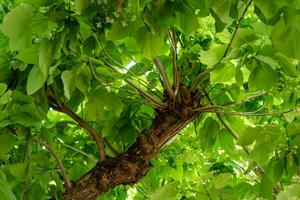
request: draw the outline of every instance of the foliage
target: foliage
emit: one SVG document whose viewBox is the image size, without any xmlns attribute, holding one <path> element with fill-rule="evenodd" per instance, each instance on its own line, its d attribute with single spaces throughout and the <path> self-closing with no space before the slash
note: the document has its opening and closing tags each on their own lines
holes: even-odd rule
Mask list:
<svg viewBox="0 0 300 200">
<path fill-rule="evenodd" d="M 300 0 L 175 0 L 24 0 L 2 0 L 0 6 L 0 116 L 0 195 L 3 200 L 23 199 L 33 200 L 46 199 L 62 199 L 69 186 L 93 168 L 97 162 L 103 161 L 104 152 L 111 157 L 121 154 L 137 141 L 172 97 L 177 104 L 177 95 L 184 86 L 199 93 L 198 109 L 188 111 L 200 113 L 184 128 L 170 145 L 170 141 L 151 162 L 154 167 L 136 185 L 121 185 L 110 190 L 97 199 L 104 199 L 204 199 L 300 199 L 299 189 L 300 155 L 300 71 L 299 67 L 300 51 Z"/>
</svg>

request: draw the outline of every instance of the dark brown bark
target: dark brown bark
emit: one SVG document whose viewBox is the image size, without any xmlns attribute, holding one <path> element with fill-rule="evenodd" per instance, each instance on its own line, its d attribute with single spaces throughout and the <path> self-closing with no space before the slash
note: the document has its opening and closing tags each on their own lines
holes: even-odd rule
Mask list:
<svg viewBox="0 0 300 200">
<path fill-rule="evenodd" d="M 108 158 L 102 162 L 97 164 L 96 166 L 78 180 L 64 195 L 64 200 L 93 200 L 110 189 L 118 185 L 133 184 L 139 181 L 144 176 L 145 176 L 151 167 L 150 161 L 168 141 L 172 138 L 181 130 L 185 127 L 196 117 L 198 113 L 193 112 L 198 106 L 197 102 L 193 101 L 191 96 L 187 93 L 185 88 L 180 93 L 186 95 L 180 106 L 175 106 L 170 102 L 165 102 L 170 106 L 163 110 L 159 110 L 157 111 L 151 127 L 146 132 L 139 136 L 137 140 L 127 151 L 115 158 Z"/>
</svg>

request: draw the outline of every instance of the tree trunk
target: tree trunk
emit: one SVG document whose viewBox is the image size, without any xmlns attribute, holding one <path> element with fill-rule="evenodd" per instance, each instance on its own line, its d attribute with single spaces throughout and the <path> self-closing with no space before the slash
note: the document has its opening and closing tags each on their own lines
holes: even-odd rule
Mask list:
<svg viewBox="0 0 300 200">
<path fill-rule="evenodd" d="M 145 176 L 151 167 L 150 161 L 167 142 L 176 135 L 179 131 L 185 127 L 195 118 L 197 114 L 191 111 L 197 106 L 197 104 L 191 105 L 194 103 L 189 101 L 189 105 L 175 109 L 167 109 L 164 111 L 157 111 L 151 127 L 143 134 L 140 135 L 137 140 L 127 151 L 115 158 L 108 158 L 101 163 L 97 163 L 95 167 L 73 184 L 72 188 L 64 194 L 64 200 L 93 200 L 110 189 L 118 185 L 133 184 L 139 181 L 144 176 Z"/>
</svg>

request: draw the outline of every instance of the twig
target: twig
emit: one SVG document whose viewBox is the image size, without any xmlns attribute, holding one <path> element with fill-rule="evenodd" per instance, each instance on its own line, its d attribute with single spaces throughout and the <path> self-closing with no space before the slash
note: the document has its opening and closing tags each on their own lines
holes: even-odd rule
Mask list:
<svg viewBox="0 0 300 200">
<path fill-rule="evenodd" d="M 156 93 L 151 90 L 151 88 L 147 87 L 148 86 L 144 84 L 141 82 L 146 82 L 144 83 L 148 84 L 147 82 L 143 80 L 138 78 L 139 77 L 134 77 L 138 79 L 139 83 L 148 89 L 154 94 L 158 97 L 160 98 L 160 96 Z M 108 62 L 104 60 L 102 60 L 104 64 L 110 68 L 112 70 L 117 73 L 120 73 L 117 69 Z M 92 61 L 99 64 L 99 61 L 97 59 L 91 58 L 90 57 L 91 61 Z M 128 82 L 128 79 L 123 79 L 127 82 Z M 141 90 L 145 93 L 147 92 L 143 91 L 140 87 L 140 91 Z M 151 96 L 150 94 L 147 95 Z M 138 87 L 137 85 L 136 87 Z"/>
<path fill-rule="evenodd" d="M 131 54 L 130 56 L 130 53 L 125 49 L 117 45 L 112 42 L 113 45 L 118 48 L 126 54 L 131 60 L 135 62 L 135 63 L 138 67 L 143 73 L 143 74 L 147 79 L 148 77 L 146 73 L 136 60 L 136 58 L 135 60 Z"/>
<path fill-rule="evenodd" d="M 71 189 L 72 188 L 72 184 L 68 176 L 62 163 L 62 162 L 59 157 L 52 148 L 51 146 L 46 143 L 36 139 L 32 140 L 40 144 L 46 148 L 47 148 L 47 149 L 54 158 L 57 164 L 64 179 L 65 184 L 67 189 Z"/>
<path fill-rule="evenodd" d="M 160 102 L 157 100 L 152 96 L 143 90 L 131 81 L 132 80 L 125 79 L 126 82 L 134 88 L 147 100 L 153 105 L 157 107 L 161 107 L 162 108 L 166 107 L 166 105 L 164 103 Z"/>
<path fill-rule="evenodd" d="M 192 110 L 194 111 L 205 112 L 210 112 L 214 111 L 218 109 L 233 109 L 233 107 L 225 105 L 219 105 L 215 106 L 207 106 L 196 109 Z M 211 104 L 210 102 L 209 104 Z"/>
<path fill-rule="evenodd" d="M 169 42 L 171 46 L 172 50 L 173 66 L 173 74 L 174 84 L 175 92 L 175 96 L 180 96 L 179 92 L 179 85 L 180 83 L 178 70 L 177 65 L 177 61 L 178 57 L 177 54 L 176 37 L 172 29 L 170 28 L 169 27 L 168 36 Z"/>
<path fill-rule="evenodd" d="M 232 115 L 249 116 L 261 116 L 276 115 L 280 115 L 288 113 L 294 110 L 292 109 L 287 110 L 282 112 L 276 112 L 260 113 L 254 113 L 258 111 L 250 112 L 221 112 L 214 110 L 207 111 L 205 112 L 210 112 L 222 114 L 227 115 Z"/>
<path fill-rule="evenodd" d="M 246 97 L 246 100 L 250 100 L 258 97 L 263 96 L 269 93 L 267 92 L 261 92 L 256 94 L 255 94 L 251 96 Z"/>
<path fill-rule="evenodd" d="M 120 63 L 114 59 L 111 55 L 104 47 L 100 39 L 99 40 L 97 34 L 96 37 L 95 37 L 97 41 L 101 46 L 106 56 L 108 57 L 115 63 L 120 67 L 128 72 L 135 78 L 140 82 L 142 82 L 146 85 L 143 85 L 151 91 L 152 88 L 156 90 L 160 95 L 161 93 L 161 92 L 149 83 L 140 78 L 132 72 L 126 68 Z M 120 73 L 119 71 L 114 68 L 114 71 L 118 73 Z M 109 64 L 107 63 L 109 62 L 105 61 L 104 60 L 105 64 Z M 109 67 L 111 68 L 111 64 Z M 153 94 L 157 95 L 156 93 Z M 140 65 L 139 68 L 141 68 Z M 147 77 L 146 74 L 145 76 Z"/>
<path fill-rule="evenodd" d="M 97 160 L 95 158 L 88 154 L 70 145 L 64 143 L 58 140 L 62 146 L 66 147 L 67 148 L 71 149 L 76 152 L 81 154 L 87 157 L 91 160 L 95 162 L 97 162 Z"/>
<path fill-rule="evenodd" d="M 157 107 L 158 106 L 159 108 L 159 104 L 155 103 L 154 104 L 152 100 L 150 100 L 153 99 L 156 99 L 149 94 L 147 93 L 136 85 L 133 86 L 133 85 L 129 83 L 132 86 L 139 92 L 137 93 L 136 93 L 129 91 L 125 90 L 127 91 L 124 91 L 132 94 L 137 95 L 143 94 L 141 95 L 144 96 L 149 104 L 153 106 L 153 105 Z M 92 75 L 96 81 L 97 82 L 101 85 L 103 86 L 107 86 L 101 82 L 103 81 L 96 75 L 96 74 L 94 70 L 91 62 L 91 58 L 89 58 L 90 69 L 92 73 Z M 113 71 L 116 71 L 116 69 L 112 67 L 114 66 L 108 65 Z M 152 98 L 150 99 L 148 99 L 146 98 L 150 97 L 151 96 L 151 97 Z M 117 89 L 122 90 L 121 88 L 117 88 Z M 127 82 L 128 82 L 128 80 L 124 80 Z M 108 86 L 111 87 L 113 86 Z M 155 92 L 154 94 L 156 94 Z M 137 89 L 138 88 L 140 89 Z"/>
<path fill-rule="evenodd" d="M 170 96 L 168 97 L 174 98 L 175 96 L 175 94 L 171 86 L 168 78 L 164 68 L 159 58 L 157 56 L 154 60 L 154 62 L 158 69 L 162 78 L 163 85 L 164 89 L 167 93 Z"/>
<path fill-rule="evenodd" d="M 249 1 L 246 6 L 243 12 L 236 25 L 235 29 L 229 42 L 221 59 L 214 65 L 210 68 L 209 68 L 201 73 L 197 76 L 195 81 L 193 83 L 190 89 L 192 91 L 194 91 L 199 83 L 200 83 L 203 78 L 207 76 L 210 72 L 216 69 L 220 65 L 227 55 L 236 35 L 242 21 L 246 13 L 252 2 L 252 0 L 249 0 Z"/>
<path fill-rule="evenodd" d="M 220 113 L 216 113 L 217 117 L 223 125 L 227 130 L 233 137 L 233 138 L 237 140 L 238 138 L 237 136 L 231 128 L 226 122 L 223 118 L 221 114 Z M 210 105 L 214 106 L 214 105 L 208 94 L 204 89 L 203 91 L 206 97 L 210 104 Z M 243 146 L 242 145 L 243 150 L 247 153 L 246 154 L 250 155 L 248 154 L 250 153 L 247 147 Z"/>
</svg>

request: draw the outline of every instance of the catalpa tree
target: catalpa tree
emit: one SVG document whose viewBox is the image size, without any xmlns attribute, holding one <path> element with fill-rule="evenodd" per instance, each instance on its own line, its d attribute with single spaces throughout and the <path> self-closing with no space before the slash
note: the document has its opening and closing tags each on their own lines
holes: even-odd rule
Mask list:
<svg viewBox="0 0 300 200">
<path fill-rule="evenodd" d="M 300 0 L 109 0 L 2 0 L 0 7 L 0 174 L 0 196 L 2 200 L 35 200 L 54 199 L 77 200 L 131 199 L 136 200 L 189 199 L 202 200 L 229 199 L 300 199 L 299 169 L 300 161 L 300 89 L 299 85 L 300 33 Z"/>
</svg>

